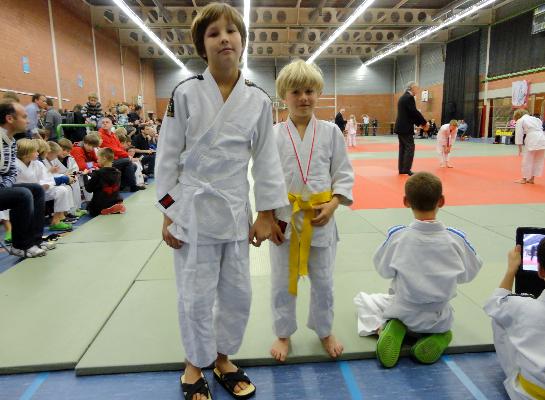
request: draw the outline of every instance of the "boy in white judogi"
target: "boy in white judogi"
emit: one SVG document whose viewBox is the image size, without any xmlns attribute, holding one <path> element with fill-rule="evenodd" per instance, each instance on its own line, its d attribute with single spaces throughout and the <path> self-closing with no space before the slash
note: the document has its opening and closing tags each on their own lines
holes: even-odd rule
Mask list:
<svg viewBox="0 0 545 400">
<path fill-rule="evenodd" d="M 352 114 L 347 122 L 346 128 L 347 132 L 347 146 L 352 147 L 356 147 L 356 141 L 357 125 L 356 120 L 354 115 Z"/>
<path fill-rule="evenodd" d="M 278 223 L 274 226 L 272 239 L 275 244 L 270 246 L 270 254 L 272 273 L 272 292 L 271 296 L 274 332 L 278 339 L 272 344 L 271 355 L 279 361 L 285 361 L 288 353 L 290 336 L 297 330 L 295 310 L 298 278 L 305 275 L 309 276 L 311 284 L 311 302 L 307 326 L 316 332 L 328 354 L 335 359 L 342 353 L 343 347 L 332 334 L 333 312 L 333 269 L 338 238 L 337 230 L 333 215 L 339 204 L 352 205 L 353 172 L 346 150 L 342 133 L 335 124 L 317 119 L 312 112 L 323 87 L 323 78 L 317 67 L 298 60 L 283 68 L 276 81 L 277 93 L 288 106 L 289 116 L 287 122 L 276 125 L 274 129 L 291 205 L 274 210 Z"/>
<path fill-rule="evenodd" d="M 529 295 L 519 295 L 511 293 L 515 277 L 521 262 L 521 248 L 518 246 L 508 253 L 508 268 L 504 278 L 484 307 L 485 312 L 491 317 L 494 336 L 494 344 L 500 364 L 506 376 L 504 384 L 506 390 L 512 400 L 545 399 L 545 290 L 536 300 Z M 538 275 L 540 279 L 545 279 L 545 238 L 539 244 L 537 253 L 538 263 Z"/>
<path fill-rule="evenodd" d="M 87 213 L 81 209 L 82 200 L 81 193 L 81 188 L 78 180 L 75 175 L 78 170 L 77 165 L 72 157 L 73 163 L 66 167 L 58 158 L 63 150 L 58 143 L 51 141 L 48 143 L 50 150 L 45 156 L 42 161 L 48 170 L 55 168 L 58 172 L 52 175 L 55 177 L 64 176 L 69 177 L 69 181 L 68 185 L 72 192 L 73 202 L 73 206 L 70 210 L 70 214 L 79 218 Z"/>
<path fill-rule="evenodd" d="M 37 160 L 38 156 L 38 144 L 36 140 L 26 139 L 20 139 L 17 143 L 17 158 L 16 162 L 17 174 L 17 183 L 37 183 L 43 186 L 45 193 L 45 201 L 54 200 L 54 212 L 49 229 L 53 231 L 63 231 L 72 229 L 72 225 L 62 221 L 66 214 L 73 206 L 73 202 L 71 189 L 66 185 L 56 186 L 54 178 L 49 172 L 43 163 Z"/>
<path fill-rule="evenodd" d="M 457 136 L 458 128 L 458 124 L 457 120 L 451 120 L 449 124 L 445 124 L 441 126 L 437 134 L 437 144 L 436 148 L 439 155 L 440 163 L 440 167 L 454 168 L 449 162 L 449 159 L 451 151 Z"/>
<path fill-rule="evenodd" d="M 538 177 L 542 175 L 545 159 L 545 134 L 542 128 L 542 122 L 537 118 L 529 115 L 526 109 L 517 109 L 514 114 L 514 118 L 516 122 L 515 127 L 515 144 L 518 145 L 518 154 L 522 156 L 522 179 L 515 182 L 525 184 L 534 184 L 534 177 Z"/>
<path fill-rule="evenodd" d="M 374 263 L 378 273 L 384 278 L 391 279 L 390 296 L 361 294 L 354 299 L 357 305 L 359 317 L 358 324 L 359 334 L 363 336 L 379 333 L 377 345 L 377 357 L 383 366 L 392 367 L 397 363 L 403 340 L 407 331 L 423 335 L 411 349 L 411 355 L 422 363 L 430 364 L 437 361 L 452 339 L 451 327 L 453 320 L 453 311 L 449 301 L 456 296 L 456 285 L 471 281 L 481 268 L 482 261 L 461 231 L 447 227 L 436 219 L 437 212 L 444 204 L 441 181 L 433 174 L 421 172 L 409 177 L 405 186 L 404 205 L 412 209 L 416 221 L 408 226 L 397 226 L 390 229 L 386 240 L 374 255 Z"/>
<path fill-rule="evenodd" d="M 244 78 L 238 67 L 246 39 L 246 28 L 238 11 L 226 4 L 212 3 L 201 9 L 192 26 L 192 35 L 198 54 L 209 64 L 205 72 L 182 81 L 173 91 L 160 133 L 155 173 L 159 208 L 164 214 L 163 239 L 174 251 L 180 330 L 186 354 L 186 367 L 181 381 L 185 399 L 200 400 L 210 398 L 210 391 L 201 369 L 215 362 L 214 377 L 226 389 L 237 398 L 247 398 L 255 394 L 256 389 L 244 372 L 229 361 L 228 356 L 238 352 L 249 316 L 251 297 L 248 238 L 256 246 L 269 237 L 273 223 L 273 210 L 288 204 L 287 194 L 272 130 L 272 104 L 267 94 L 254 84 Z M 253 159 L 252 173 L 254 180 L 255 203 L 258 216 L 253 226 L 249 199 L 248 164 Z"/>
</svg>

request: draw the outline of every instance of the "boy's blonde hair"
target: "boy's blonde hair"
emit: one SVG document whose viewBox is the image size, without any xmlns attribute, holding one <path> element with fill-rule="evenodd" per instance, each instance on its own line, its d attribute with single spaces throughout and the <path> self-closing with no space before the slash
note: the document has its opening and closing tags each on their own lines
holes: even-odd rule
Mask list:
<svg viewBox="0 0 545 400">
<path fill-rule="evenodd" d="M 47 144 L 49 147 L 49 152 L 53 153 L 53 152 L 58 154 L 61 153 L 62 149 L 60 145 L 57 143 L 52 141 L 48 141 Z"/>
<path fill-rule="evenodd" d="M 66 138 L 62 138 L 58 140 L 58 143 L 62 149 L 63 150 L 67 151 L 71 151 L 73 147 L 73 143 L 68 139 Z"/>
<path fill-rule="evenodd" d="M 228 4 L 215 2 L 209 4 L 202 8 L 192 23 L 191 30 L 192 39 L 198 54 L 201 58 L 207 61 L 204 43 L 204 35 L 209 25 L 218 20 L 223 16 L 229 22 L 234 24 L 241 36 L 242 48 L 244 50 L 247 39 L 247 32 L 245 24 L 241 15 L 236 9 Z"/>
<path fill-rule="evenodd" d="M 318 66 L 314 64 L 308 64 L 302 60 L 296 60 L 284 67 L 279 74 L 276 80 L 276 90 L 277 94 L 280 98 L 285 99 L 286 95 L 289 90 L 311 88 L 321 94 L 324 84 L 322 73 Z"/>
<path fill-rule="evenodd" d="M 96 93 L 89 93 L 88 98 L 88 100 L 94 99 L 98 101 L 98 97 Z"/>
<path fill-rule="evenodd" d="M 101 148 L 98 152 L 98 157 L 99 157 L 108 162 L 111 163 L 114 161 L 114 151 L 110 148 Z"/>
<path fill-rule="evenodd" d="M 122 105 L 118 107 L 118 111 L 121 115 L 122 114 L 126 113 L 129 109 L 127 105 Z"/>
<path fill-rule="evenodd" d="M 118 139 L 122 136 L 128 135 L 127 134 L 127 130 L 125 128 L 121 127 L 120 127 L 116 129 L 114 133 L 118 138 Z"/>
<path fill-rule="evenodd" d="M 25 157 L 38 151 L 38 145 L 36 141 L 32 139 L 28 139 L 24 138 L 17 141 L 17 157 L 21 160 Z"/>
<path fill-rule="evenodd" d="M 440 179 L 433 174 L 426 172 L 418 172 L 410 177 L 405 184 L 405 195 L 412 209 L 419 211 L 430 211 L 435 210 L 439 201 L 443 195 L 442 190 L 442 184 Z"/>
<path fill-rule="evenodd" d="M 515 110 L 513 117 L 513 119 L 517 120 L 521 118 L 523 116 L 529 114 L 527 110 L 522 108 Z"/>
<path fill-rule="evenodd" d="M 458 127 L 458 125 L 459 125 L 457 120 L 453 119 L 454 120 L 451 120 L 449 124 L 451 125 L 449 126 L 454 126 Z"/>
<path fill-rule="evenodd" d="M 122 143 L 128 143 L 130 142 L 130 138 L 126 135 L 120 134 L 122 135 L 117 135 L 120 142 L 120 143 L 124 144 Z"/>
<path fill-rule="evenodd" d="M 38 152 L 41 158 L 42 156 L 50 151 L 50 149 L 48 144 L 45 140 L 41 139 L 34 139 L 37 144 L 38 148 Z"/>
</svg>

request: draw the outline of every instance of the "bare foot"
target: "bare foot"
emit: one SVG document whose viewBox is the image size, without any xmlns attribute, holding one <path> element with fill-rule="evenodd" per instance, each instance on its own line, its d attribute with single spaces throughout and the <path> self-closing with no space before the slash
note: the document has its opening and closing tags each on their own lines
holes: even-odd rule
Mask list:
<svg viewBox="0 0 545 400">
<path fill-rule="evenodd" d="M 526 183 L 530 184 L 534 184 L 534 182 L 533 178 L 531 179 L 526 181 Z"/>
<path fill-rule="evenodd" d="M 202 377 L 202 373 L 200 369 L 194 366 L 187 362 L 186 363 L 186 367 L 184 371 L 183 378 L 183 383 L 190 384 L 194 384 Z M 196 394 L 192 396 L 192 400 L 208 400 L 208 398 L 201 394 Z"/>
<path fill-rule="evenodd" d="M 452 165 L 447 163 L 446 166 L 448 168 L 453 168 L 453 166 Z"/>
<path fill-rule="evenodd" d="M 330 335 L 326 337 L 321 339 L 322 344 L 327 353 L 331 356 L 329 357 L 335 358 L 339 357 L 342 353 L 344 349 L 342 344 L 339 342 L 337 340 L 333 335 Z"/>
<path fill-rule="evenodd" d="M 284 362 L 286 359 L 289 351 L 289 347 L 290 339 L 288 338 L 278 338 L 278 339 L 274 341 L 271 348 L 270 353 L 276 360 L 280 362 Z"/>
<path fill-rule="evenodd" d="M 440 167 L 443 168 L 445 167 L 445 164 L 444 163 L 440 163 Z"/>
<path fill-rule="evenodd" d="M 522 179 L 515 181 L 515 183 L 522 184 L 526 184 L 527 182 L 527 180 L 523 178 L 524 179 Z"/>
<path fill-rule="evenodd" d="M 228 356 L 218 354 L 218 358 L 216 359 L 215 366 L 222 374 L 233 372 L 236 372 L 239 368 L 231 362 L 227 357 Z M 247 388 L 249 383 L 243 382 L 238 382 L 234 389 L 235 393 L 237 393 Z"/>
</svg>

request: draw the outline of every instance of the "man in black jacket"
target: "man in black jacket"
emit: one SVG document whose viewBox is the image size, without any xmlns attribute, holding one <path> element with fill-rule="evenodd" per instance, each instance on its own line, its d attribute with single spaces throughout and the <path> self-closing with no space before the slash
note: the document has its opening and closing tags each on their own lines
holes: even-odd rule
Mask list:
<svg viewBox="0 0 545 400">
<path fill-rule="evenodd" d="M 342 107 L 337 114 L 335 118 L 335 124 L 338 126 L 342 133 L 344 133 L 346 124 L 347 121 L 344 119 L 343 114 L 345 111 L 344 107 L 343 109 Z"/>
<path fill-rule="evenodd" d="M 414 125 L 421 126 L 426 130 L 428 129 L 427 121 L 417 109 L 414 97 L 417 95 L 418 85 L 414 82 L 409 82 L 406 87 L 406 92 L 398 99 L 398 111 L 395 126 L 395 133 L 397 133 L 399 142 L 399 149 L 398 166 L 399 174 L 404 174 L 411 175 L 414 173 L 411 171 L 414 155 L 415 146 L 414 141 Z"/>
</svg>

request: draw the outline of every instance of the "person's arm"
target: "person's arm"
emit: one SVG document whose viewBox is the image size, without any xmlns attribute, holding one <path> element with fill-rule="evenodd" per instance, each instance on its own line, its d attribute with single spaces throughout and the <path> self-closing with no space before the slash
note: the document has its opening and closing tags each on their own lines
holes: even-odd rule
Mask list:
<svg viewBox="0 0 545 400">
<path fill-rule="evenodd" d="M 255 246 L 259 246 L 262 241 L 270 237 L 272 226 L 274 222 L 273 215 L 273 210 L 285 206 L 289 204 L 283 173 L 273 130 L 272 113 L 272 104 L 268 99 L 263 101 L 263 109 L 257 122 L 253 136 L 251 146 L 251 150 L 253 161 L 251 172 L 254 179 L 254 186 L 255 206 L 258 216 L 250 231 L 250 240 Z M 159 139 L 161 140 L 162 132 Z"/>
<path fill-rule="evenodd" d="M 395 252 L 397 235 L 406 227 L 402 225 L 398 225 L 389 229 L 387 237 L 385 241 L 377 250 L 373 258 L 373 261 L 375 268 L 381 277 L 388 279 L 394 278 L 396 274 L 396 270 L 392 266 L 392 262 Z"/>
<path fill-rule="evenodd" d="M 407 106 L 407 110 L 409 111 L 409 115 L 413 123 L 418 126 L 422 126 L 422 127 L 427 125 L 427 121 L 424 117 L 416 107 L 416 102 L 414 96 L 411 95 L 408 99 Z"/>
<path fill-rule="evenodd" d="M 510 291 L 512 291 L 513 286 L 516 274 L 520 265 L 521 261 L 521 247 L 522 246 L 518 245 L 508 253 L 508 267 L 506 273 L 499 286 L 501 288 Z"/>
<path fill-rule="evenodd" d="M 97 171 L 93 171 L 89 177 L 89 173 L 85 173 L 82 175 L 83 177 L 84 186 L 86 191 L 90 193 L 94 193 L 100 189 L 100 173 L 97 169 Z"/>
<path fill-rule="evenodd" d="M 522 148 L 524 144 L 524 135 L 523 118 L 519 118 L 516 122 L 515 127 L 515 144 L 518 145 L 518 154 L 520 155 L 522 152 Z"/>
</svg>

